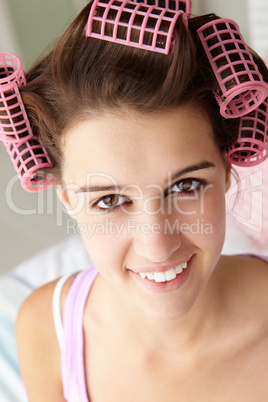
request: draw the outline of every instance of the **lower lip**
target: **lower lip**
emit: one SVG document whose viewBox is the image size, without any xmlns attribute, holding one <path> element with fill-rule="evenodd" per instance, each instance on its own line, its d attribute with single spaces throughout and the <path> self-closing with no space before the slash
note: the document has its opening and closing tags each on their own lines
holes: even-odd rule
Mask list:
<svg viewBox="0 0 268 402">
<path fill-rule="evenodd" d="M 147 278 L 142 278 L 139 273 L 134 272 L 130 270 L 129 272 L 133 275 L 136 280 L 144 287 L 150 291 L 157 293 L 160 293 L 171 292 L 180 288 L 181 288 L 188 278 L 191 270 L 192 265 L 193 255 L 187 263 L 187 268 L 185 269 L 172 280 L 163 282 L 155 282 L 154 280 L 150 280 Z"/>
</svg>

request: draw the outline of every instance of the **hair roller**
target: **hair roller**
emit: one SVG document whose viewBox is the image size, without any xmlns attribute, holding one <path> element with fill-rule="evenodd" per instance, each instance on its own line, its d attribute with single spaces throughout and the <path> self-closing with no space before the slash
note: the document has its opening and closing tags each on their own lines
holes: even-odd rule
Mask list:
<svg viewBox="0 0 268 402">
<path fill-rule="evenodd" d="M 240 33 L 238 25 L 234 21 L 227 19 L 216 19 L 200 27 L 197 31 L 203 46 L 216 77 L 220 88 L 221 89 L 214 93 L 220 107 L 220 112 L 224 118 L 235 118 L 243 116 L 249 113 L 260 105 L 266 99 L 268 92 L 268 86 L 264 81 L 252 56 Z"/>
<path fill-rule="evenodd" d="M 147 5 L 153 5 L 159 8 L 163 8 L 176 11 L 181 10 L 187 14 L 189 17 L 191 14 L 192 10 L 191 5 L 191 1 L 189 0 L 132 0 L 133 2 L 138 3 L 142 2 L 143 3 Z"/>
<path fill-rule="evenodd" d="M 248 167 L 257 165 L 266 159 L 268 155 L 268 97 L 264 103 L 260 105 L 257 109 L 244 116 L 240 120 L 239 134 L 238 136 L 237 143 L 230 147 L 228 153 L 228 158 L 233 165 Z"/>
<path fill-rule="evenodd" d="M 7 142 L 18 142 L 22 140 L 26 140 L 32 138 L 32 133 L 19 92 L 19 87 L 26 83 L 25 77 L 22 68 L 22 64 L 20 59 L 14 55 L 2 53 L 0 55 L 0 114 L 1 118 L 0 123 L 0 140 Z"/>
<path fill-rule="evenodd" d="M 53 166 L 49 157 L 44 147 L 38 138 L 34 138 L 30 124 L 20 95 L 19 88 L 27 83 L 23 72 L 21 60 L 15 55 L 10 53 L 0 53 L 0 139 L 4 144 L 21 181 L 22 186 L 25 190 L 34 192 L 46 188 L 52 184 L 44 175 L 39 172 L 40 169 L 49 168 Z"/>
<path fill-rule="evenodd" d="M 178 19 L 182 14 L 185 25 L 188 26 L 188 20 L 186 15 L 182 10 L 174 11 L 169 10 L 155 6 L 124 0 L 95 0 L 92 5 L 89 15 L 86 34 L 87 37 L 92 37 L 104 40 L 137 48 L 144 49 L 165 54 L 168 54 L 172 45 L 174 28 Z"/>
<path fill-rule="evenodd" d="M 18 175 L 21 180 L 22 187 L 29 192 L 33 192 L 45 189 L 51 185 L 53 181 L 49 181 L 50 175 L 45 175 L 41 169 L 52 167 L 52 163 L 51 163 L 45 150 L 38 139 L 33 137 L 29 140 L 18 143 L 4 143 L 11 160 Z"/>
</svg>

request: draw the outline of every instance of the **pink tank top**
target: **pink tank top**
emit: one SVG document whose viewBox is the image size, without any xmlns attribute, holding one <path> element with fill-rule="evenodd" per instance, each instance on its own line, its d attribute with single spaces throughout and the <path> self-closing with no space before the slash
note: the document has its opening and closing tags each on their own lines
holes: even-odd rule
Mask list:
<svg viewBox="0 0 268 402">
<path fill-rule="evenodd" d="M 65 302 L 63 316 L 63 339 L 61 360 L 62 366 L 62 379 L 64 395 L 67 402 L 89 402 L 86 383 L 84 359 L 84 343 L 83 324 L 84 308 L 91 288 L 98 273 L 95 267 L 90 267 L 90 268 L 79 273 L 75 278 L 70 288 Z"/>
<path fill-rule="evenodd" d="M 75 278 L 70 288 L 65 302 L 63 316 L 63 338 L 61 359 L 62 367 L 62 379 L 64 395 L 67 402 L 90 402 L 87 390 L 84 359 L 84 342 L 83 325 L 84 309 L 89 293 L 98 273 L 95 267 L 92 266 L 88 269 L 79 273 Z M 268 262 L 268 257 L 248 254 L 249 257 L 256 257 Z"/>
</svg>

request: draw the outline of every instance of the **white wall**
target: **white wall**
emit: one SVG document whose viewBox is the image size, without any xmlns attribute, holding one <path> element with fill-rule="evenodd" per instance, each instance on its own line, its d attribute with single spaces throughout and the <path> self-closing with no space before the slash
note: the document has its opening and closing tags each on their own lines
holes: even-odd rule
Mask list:
<svg viewBox="0 0 268 402">
<path fill-rule="evenodd" d="M 246 42 L 249 42 L 250 38 L 249 39 L 248 20 L 248 5 L 247 0 L 199 0 L 200 6 L 200 12 L 203 14 L 210 13 L 214 13 L 222 17 L 232 19 L 236 21 L 239 25 L 242 34 Z"/>
<path fill-rule="evenodd" d="M 58 202 L 52 189 L 46 192 L 35 194 L 31 194 L 24 191 L 21 187 L 3 144 L 0 143 L 0 262 L 0 274 L 8 270 L 18 263 L 31 256 L 40 250 L 59 241 L 67 236 L 66 227 L 66 220 L 69 218 L 63 212 L 61 206 Z M 11 52 L 16 54 L 23 59 L 27 63 L 23 46 L 23 41 L 19 40 L 18 27 L 15 23 L 15 19 L 12 13 L 11 0 L 0 0 L 0 52 Z M 15 0 L 23 3 L 25 16 L 20 18 L 25 21 L 25 25 L 32 30 L 31 35 L 31 40 L 26 46 L 32 49 L 29 53 L 36 57 L 39 55 L 34 52 L 35 46 L 40 53 L 43 49 L 43 45 L 38 46 L 38 42 L 47 44 L 50 40 L 45 33 L 41 34 L 40 30 L 36 30 L 36 26 L 31 26 L 32 22 L 36 24 L 36 20 L 32 21 L 32 15 L 30 11 L 31 7 L 31 0 Z M 76 2 L 78 7 L 82 5 L 82 0 L 71 0 Z M 42 8 L 46 6 L 48 0 L 42 0 Z M 72 4 L 71 13 L 73 14 L 76 9 Z M 48 24 L 45 31 L 52 29 Z M 59 34 L 55 32 L 54 37 Z M 40 3 L 41 0 L 34 0 Z M 54 0 L 55 3 L 60 0 Z M 59 30 L 63 28 L 58 27 Z"/>
<path fill-rule="evenodd" d="M 251 46 L 259 53 L 261 57 L 265 58 L 266 62 L 268 66 L 268 0 L 248 0 L 249 29 L 251 41 Z"/>
<path fill-rule="evenodd" d="M 0 0 L 0 11 L 1 9 L 0 16 L 0 52 L 9 52 L 14 53 L 21 57 L 21 51 L 16 35 L 16 31 L 15 31 L 11 13 L 8 6 L 8 0 Z"/>
</svg>

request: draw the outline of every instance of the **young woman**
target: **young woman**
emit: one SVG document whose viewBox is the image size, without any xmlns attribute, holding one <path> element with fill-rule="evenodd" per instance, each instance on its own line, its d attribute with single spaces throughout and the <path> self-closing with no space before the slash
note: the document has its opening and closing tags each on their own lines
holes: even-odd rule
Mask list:
<svg viewBox="0 0 268 402">
<path fill-rule="evenodd" d="M 144 50 L 85 35 L 89 13 L 95 3 L 86 5 L 54 49 L 28 72 L 26 86 L 21 89 L 21 95 L 35 136 L 41 139 L 52 161 L 55 187 L 64 205 L 77 222 L 94 265 L 85 271 L 46 285 L 33 293 L 22 306 L 17 322 L 17 339 L 21 370 L 30 401 L 155 402 L 264 401 L 268 399 L 268 262 L 257 256 L 221 256 L 225 234 L 225 194 L 230 183 L 231 165 L 227 158 L 227 151 L 237 140 L 240 118 L 223 118 L 213 92 L 220 88 L 196 31 L 217 16 L 191 17 L 187 24 L 182 13 L 178 16 L 172 37 L 171 48 L 167 55 L 151 49 Z M 266 82 L 267 70 L 259 57 L 253 56 Z M 98 4 L 93 16 L 103 15 L 102 5 Z M 128 30 L 131 23 L 123 15 Z"/>
</svg>

